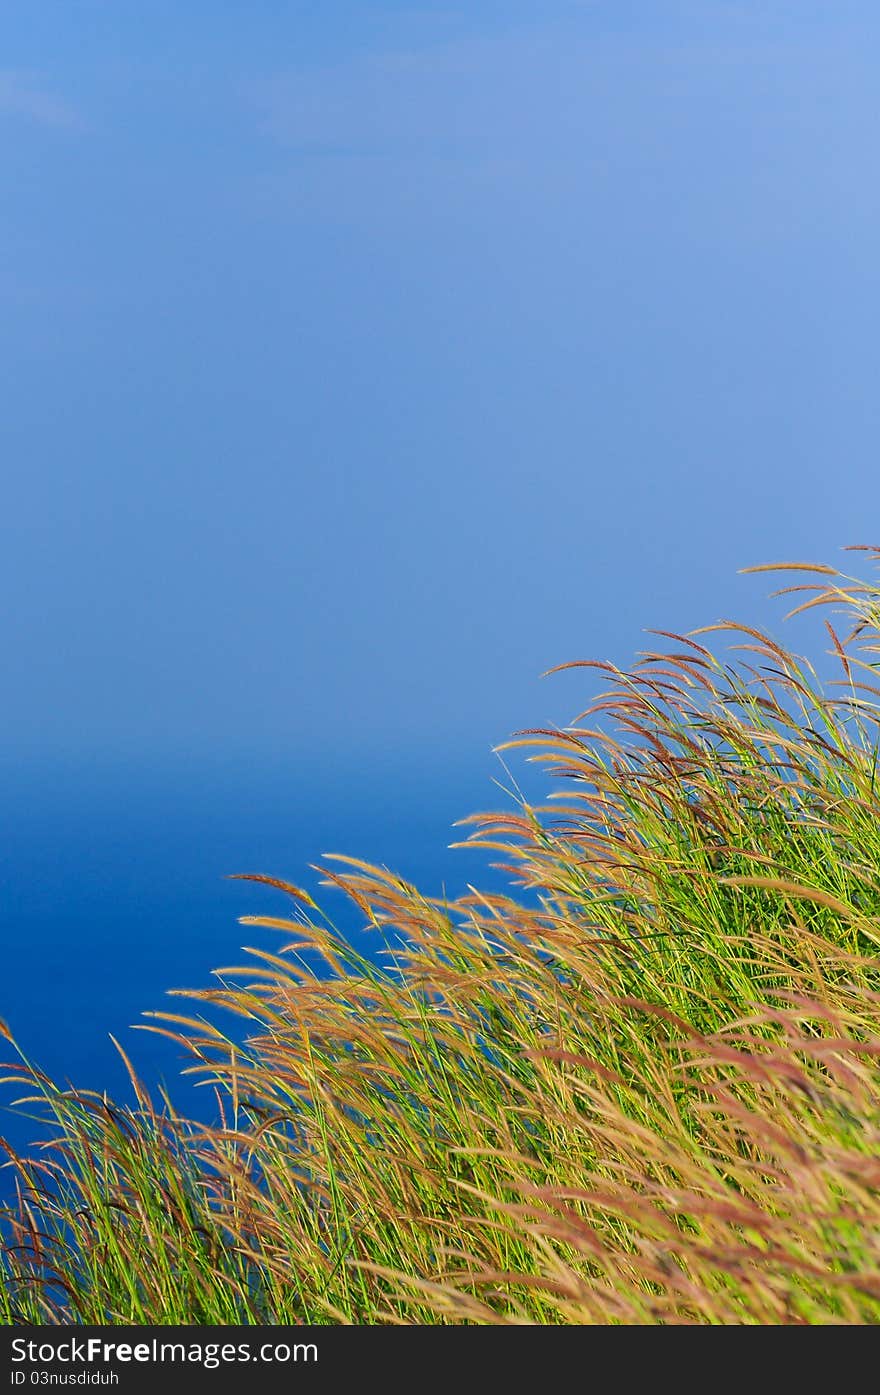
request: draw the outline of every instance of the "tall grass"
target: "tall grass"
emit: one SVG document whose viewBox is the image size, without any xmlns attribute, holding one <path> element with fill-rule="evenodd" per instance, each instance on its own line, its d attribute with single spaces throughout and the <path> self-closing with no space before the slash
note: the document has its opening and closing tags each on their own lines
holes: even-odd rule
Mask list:
<svg viewBox="0 0 880 1395">
<path fill-rule="evenodd" d="M 243 923 L 263 932 L 242 964 L 218 971 L 218 983 L 151 1021 L 186 1047 L 192 1071 L 218 1093 L 215 1126 L 188 1124 L 132 1074 L 133 1104 L 61 1090 L 21 1059 L 7 1072 L 54 1120 L 54 1141 L 28 1158 L 12 1158 L 19 1200 L 6 1216 L 0 1320 L 99 1323 L 860 1323 L 880 1320 L 880 791 L 877 787 L 880 589 L 824 566 L 789 567 L 799 608 L 825 607 L 838 678 L 822 686 L 810 665 L 756 630 L 727 623 L 686 637 L 668 634 L 628 672 L 600 663 L 603 691 L 569 729 L 524 732 L 512 743 L 546 766 L 555 794 L 547 805 L 474 816 L 466 836 L 509 869 L 509 894 L 470 893 L 446 905 L 385 871 L 347 858 L 329 860 L 324 878 L 348 894 L 384 948 L 375 960 L 357 955 L 305 891 L 263 876 L 290 895 L 290 917 L 248 916 Z"/>
</svg>

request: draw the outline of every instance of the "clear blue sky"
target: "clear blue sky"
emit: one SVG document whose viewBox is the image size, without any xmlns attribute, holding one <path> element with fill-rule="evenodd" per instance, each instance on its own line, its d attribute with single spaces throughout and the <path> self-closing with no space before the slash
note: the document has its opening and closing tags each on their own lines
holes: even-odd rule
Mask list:
<svg viewBox="0 0 880 1395">
<path fill-rule="evenodd" d="M 569 657 L 630 658 L 646 626 L 694 626 L 730 612 L 758 614 L 765 585 L 735 577 L 737 567 L 782 556 L 835 557 L 842 543 L 877 540 L 879 202 L 877 77 L 877 3 L 692 0 L 442 4 L 5 0 L 0 79 L 1 642 L 3 666 L 0 760 L 7 764 L 231 762 L 334 762 L 341 748 L 367 766 L 408 754 L 424 768 L 477 759 L 516 726 L 568 719 L 580 702 L 570 683 L 539 682 L 540 670 Z"/>
</svg>

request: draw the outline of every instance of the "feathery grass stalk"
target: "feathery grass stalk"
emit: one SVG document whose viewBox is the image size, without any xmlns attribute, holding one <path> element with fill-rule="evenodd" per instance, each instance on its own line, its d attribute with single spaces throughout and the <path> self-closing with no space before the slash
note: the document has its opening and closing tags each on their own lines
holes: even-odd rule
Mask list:
<svg viewBox="0 0 880 1395">
<path fill-rule="evenodd" d="M 451 904 L 430 899 L 388 872 L 345 857 L 322 869 L 328 882 L 344 890 L 385 947 L 377 962 L 357 954 L 305 891 L 264 876 L 291 896 L 291 918 L 247 916 L 244 923 L 282 936 L 276 951 L 258 947 L 179 1013 L 155 1014 L 152 1025 L 186 1046 L 192 1072 L 219 1092 L 218 1122 L 207 1128 L 179 1119 L 167 1098 L 155 1104 L 130 1067 L 136 1107 L 121 1108 L 99 1095 L 61 1091 L 26 1061 L 9 1070 L 53 1117 L 55 1140 L 29 1159 L 10 1157 L 20 1192 L 4 1223 L 0 1321 L 108 1322 L 864 1323 L 880 1320 L 880 791 L 877 786 L 880 589 L 825 567 L 795 565 L 797 608 L 836 607 L 845 623 L 827 628 L 841 679 L 822 688 L 811 667 L 756 630 L 725 623 L 712 629 L 739 642 L 736 665 L 717 657 L 704 633 L 660 636 L 670 647 L 642 655 L 630 672 L 596 664 L 607 686 L 569 729 L 522 732 L 511 744 L 546 766 L 556 791 L 546 806 L 473 816 L 467 842 L 501 856 L 512 881 L 508 895 L 471 891 Z M 244 1042 L 214 1025 L 218 1007 L 243 1021 Z"/>
</svg>

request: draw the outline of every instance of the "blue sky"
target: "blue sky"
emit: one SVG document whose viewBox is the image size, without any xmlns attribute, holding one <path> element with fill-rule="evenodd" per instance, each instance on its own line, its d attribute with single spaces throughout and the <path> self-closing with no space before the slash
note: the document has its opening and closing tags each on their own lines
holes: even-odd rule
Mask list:
<svg viewBox="0 0 880 1395">
<path fill-rule="evenodd" d="M 629 661 L 647 626 L 690 627 L 729 613 L 764 616 L 764 582 L 736 577 L 738 567 L 783 556 L 834 558 L 843 543 L 876 540 L 876 352 L 880 186 L 876 177 L 878 9 L 870 3 L 493 3 L 433 5 L 6 0 L 0 68 L 0 367 L 2 371 L 0 561 L 4 671 L 0 757 L 5 766 L 306 764 L 318 774 L 343 758 L 374 769 L 399 759 L 426 771 L 487 762 L 489 746 L 518 726 L 565 720 L 582 704 L 578 682 L 538 678 L 551 663 L 583 656 Z"/>
</svg>

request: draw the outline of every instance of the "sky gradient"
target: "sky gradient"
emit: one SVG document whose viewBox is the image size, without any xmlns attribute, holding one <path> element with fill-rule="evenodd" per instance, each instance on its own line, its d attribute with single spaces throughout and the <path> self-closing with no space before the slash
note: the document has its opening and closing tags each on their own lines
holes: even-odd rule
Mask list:
<svg viewBox="0 0 880 1395">
<path fill-rule="evenodd" d="M 877 541 L 877 345 L 880 226 L 876 77 L 880 16 L 876 3 L 613 1 L 438 5 L 102 0 L 6 0 L 0 22 L 0 463 L 0 651 L 3 657 L 0 733 L 0 1015 L 51 1074 L 100 1088 L 122 1081 L 107 1034 L 122 1038 L 147 1076 L 169 1063 L 126 1028 L 171 986 L 204 986 L 213 967 L 241 963 L 239 914 L 276 912 L 270 892 L 222 877 L 253 869 L 315 887 L 309 865 L 331 848 L 386 862 L 432 894 L 493 876 L 447 848 L 456 816 L 509 802 L 490 782 L 504 775 L 490 749 L 518 727 L 568 722 L 596 689 L 585 671 L 541 681 L 548 666 L 579 657 L 631 661 L 649 626 L 685 630 L 730 614 L 783 628 L 765 577 L 737 577 L 737 568 L 776 559 L 840 560 L 842 544 Z M 23 1142 L 21 1119 L 0 1121 L 0 1131 Z"/>
<path fill-rule="evenodd" d="M 292 763 L 319 773 L 345 749 L 370 768 L 401 757 L 430 769 L 484 762 L 490 745 L 521 724 L 569 719 L 581 690 L 538 674 L 569 657 L 631 657 L 647 625 L 688 626 L 755 609 L 767 586 L 736 578 L 737 567 L 782 556 L 833 557 L 844 542 L 869 541 L 876 508 L 876 343 L 880 186 L 875 176 L 877 8 L 867 3 L 576 3 L 447 5 L 273 4 L 9 3 L 4 8 L 0 106 L 4 507 L 0 516 L 1 641 L 5 664 L 0 752 L 6 765 Z"/>
</svg>

